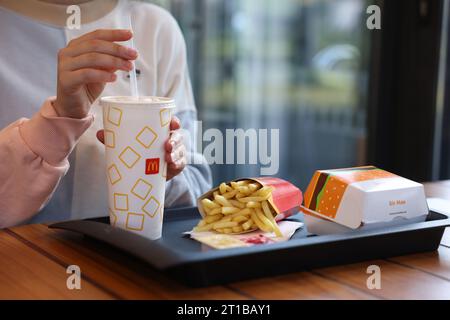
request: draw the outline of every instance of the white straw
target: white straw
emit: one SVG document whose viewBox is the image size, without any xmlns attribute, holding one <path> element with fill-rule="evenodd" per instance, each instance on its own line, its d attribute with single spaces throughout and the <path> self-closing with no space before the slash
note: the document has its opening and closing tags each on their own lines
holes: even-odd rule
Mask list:
<svg viewBox="0 0 450 320">
<path fill-rule="evenodd" d="M 136 69 L 135 65 L 135 61 L 133 59 L 132 64 L 132 69 L 130 73 L 130 87 L 133 98 L 134 97 L 138 98 L 139 96 L 137 82 Z M 129 21 L 129 29 L 133 32 L 131 20 L 131 16 L 127 17 L 129 18 L 128 23 Z M 130 44 L 131 48 L 135 49 L 133 38 L 130 39 Z"/>
</svg>

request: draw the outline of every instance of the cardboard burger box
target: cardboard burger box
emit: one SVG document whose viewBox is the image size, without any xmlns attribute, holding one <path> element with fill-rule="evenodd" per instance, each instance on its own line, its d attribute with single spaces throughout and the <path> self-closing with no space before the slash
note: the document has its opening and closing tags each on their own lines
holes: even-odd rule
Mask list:
<svg viewBox="0 0 450 320">
<path fill-rule="evenodd" d="M 267 200 L 274 215 L 275 220 L 279 221 L 299 212 L 303 200 L 303 196 L 301 190 L 289 182 L 279 178 L 271 177 L 258 177 L 254 178 L 240 178 L 231 181 L 250 180 L 259 184 L 262 186 L 270 186 L 273 190 L 269 199 Z M 206 216 L 200 201 L 205 198 L 213 199 L 213 193 L 219 190 L 219 185 L 200 196 L 197 200 L 198 209 L 203 218 Z M 257 229 L 250 229 L 248 230 L 241 233 L 244 233 L 253 231 Z M 225 183 L 229 184 L 232 181 Z"/>
<path fill-rule="evenodd" d="M 423 185 L 373 166 L 329 170 L 320 170 L 316 171 L 304 195 L 304 204 L 301 209 L 305 214 L 305 222 L 309 232 L 319 234 L 339 233 L 359 229 L 366 229 L 397 225 L 415 222 L 424 221 L 428 213 L 428 208 Z"/>
</svg>

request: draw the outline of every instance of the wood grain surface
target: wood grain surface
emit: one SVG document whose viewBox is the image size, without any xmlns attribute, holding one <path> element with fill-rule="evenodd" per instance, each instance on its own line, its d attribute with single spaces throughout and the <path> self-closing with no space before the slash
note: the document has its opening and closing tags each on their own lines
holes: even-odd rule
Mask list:
<svg viewBox="0 0 450 320">
<path fill-rule="evenodd" d="M 134 258 L 103 244 L 68 231 L 49 229 L 45 224 L 36 224 L 0 230 L 0 299 L 410 299 L 450 299 L 450 231 L 447 230 L 437 251 L 359 263 L 305 271 L 281 276 L 239 282 L 228 285 L 194 289 L 183 286 Z M 450 180 L 425 184 L 427 196 L 450 199 Z M 78 265 L 82 271 L 82 290 L 68 290 L 66 284 L 68 275 L 65 269 L 70 265 Z M 381 290 L 368 290 L 366 283 L 368 277 L 367 270 L 368 265 L 379 265 L 382 276 Z"/>
</svg>

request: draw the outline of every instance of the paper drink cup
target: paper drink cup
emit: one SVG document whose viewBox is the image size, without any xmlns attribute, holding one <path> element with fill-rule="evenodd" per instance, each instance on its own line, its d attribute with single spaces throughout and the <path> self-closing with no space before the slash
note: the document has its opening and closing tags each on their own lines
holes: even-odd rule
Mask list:
<svg viewBox="0 0 450 320">
<path fill-rule="evenodd" d="M 164 145 L 168 138 L 172 111 L 175 106 L 173 99 L 157 97 L 138 97 L 115 96 L 101 98 L 100 103 L 103 107 L 104 141 L 106 153 L 106 171 L 107 179 L 110 222 L 112 226 L 122 228 L 153 240 L 161 238 L 167 168 Z"/>
</svg>

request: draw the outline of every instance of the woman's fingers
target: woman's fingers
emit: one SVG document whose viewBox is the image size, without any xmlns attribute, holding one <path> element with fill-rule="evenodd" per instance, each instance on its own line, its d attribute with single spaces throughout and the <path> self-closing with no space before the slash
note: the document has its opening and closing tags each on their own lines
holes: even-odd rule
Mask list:
<svg viewBox="0 0 450 320">
<path fill-rule="evenodd" d="M 178 174 L 184 169 L 186 165 L 184 160 L 180 160 L 174 163 L 170 163 L 168 166 L 168 172 L 167 174 L 170 178 L 177 175 Z"/>
<path fill-rule="evenodd" d="M 67 59 L 61 64 L 60 68 L 64 71 L 73 71 L 81 69 L 85 69 L 89 68 L 106 70 L 111 71 L 121 70 L 126 71 L 130 71 L 132 68 L 132 64 L 130 61 L 112 56 L 111 55 L 93 52 L 89 52 L 76 57 Z"/>
<path fill-rule="evenodd" d="M 100 29 L 93 31 L 70 41 L 68 47 L 77 45 L 82 42 L 95 39 L 108 41 L 112 42 L 121 41 L 126 41 L 132 38 L 132 31 L 125 29 Z"/>
<path fill-rule="evenodd" d="M 170 161 L 167 161 L 168 165 L 167 166 L 167 180 L 171 179 L 182 172 L 186 166 L 187 162 L 186 157 L 186 153 L 185 146 L 182 144 L 170 154 Z"/>
<path fill-rule="evenodd" d="M 70 46 L 62 50 L 62 54 L 68 57 L 75 57 L 86 53 L 93 52 L 101 53 L 110 55 L 125 59 L 130 59 L 132 60 L 137 58 L 138 54 L 136 50 L 116 43 L 103 40 L 94 39 L 92 40 L 84 41 L 76 45 Z"/>
<path fill-rule="evenodd" d="M 170 129 L 171 131 L 170 136 L 165 145 L 166 152 L 165 159 L 168 165 L 167 168 L 167 180 L 171 179 L 175 176 L 182 172 L 185 167 L 187 162 L 186 153 L 186 148 L 183 142 L 183 135 L 178 131 L 181 127 L 180 121 L 177 117 L 173 116 L 170 123 Z"/>
<path fill-rule="evenodd" d="M 103 129 L 98 131 L 97 130 L 96 136 L 99 141 L 104 144 L 104 131 Z"/>
<path fill-rule="evenodd" d="M 173 152 L 179 145 L 183 143 L 183 135 L 177 130 L 181 128 L 181 125 L 179 119 L 175 116 L 173 116 L 171 120 L 170 127 L 171 132 L 169 138 L 166 142 L 165 147 L 167 153 L 169 154 Z"/>
<path fill-rule="evenodd" d="M 166 142 L 165 146 L 166 152 L 170 153 L 179 145 L 183 142 L 183 137 L 181 133 L 177 131 L 172 131 L 169 138 Z"/>
<path fill-rule="evenodd" d="M 82 85 L 92 83 L 101 83 L 114 82 L 117 77 L 114 73 L 96 69 L 80 69 L 75 71 L 62 73 L 59 76 L 59 81 L 62 86 L 66 89 L 74 88 L 75 89 Z"/>
<path fill-rule="evenodd" d="M 175 163 L 177 163 L 179 160 L 187 158 L 186 157 L 186 150 L 184 144 L 180 144 L 171 152 L 166 152 L 166 154 L 165 159 L 168 164 Z"/>
<path fill-rule="evenodd" d="M 181 128 L 181 123 L 177 116 L 172 116 L 170 124 L 170 130 L 177 130 Z"/>
<path fill-rule="evenodd" d="M 168 168 L 167 175 L 169 179 L 178 174 L 185 168 L 186 164 L 186 158 L 184 155 L 175 159 L 171 162 L 168 162 Z M 184 148 L 179 148 L 182 149 L 184 153 Z"/>
<path fill-rule="evenodd" d="M 94 100 L 100 95 L 104 88 L 106 83 L 115 81 L 118 77 L 113 73 L 118 70 L 129 71 L 132 67 L 129 60 L 136 59 L 137 53 L 115 43 L 117 41 L 126 41 L 132 38 L 132 34 L 130 30 L 105 29 L 91 32 L 69 42 L 69 44 L 58 52 L 58 69 L 57 96 L 54 104 L 59 116 L 77 118 L 82 118 L 87 115 Z"/>
</svg>

